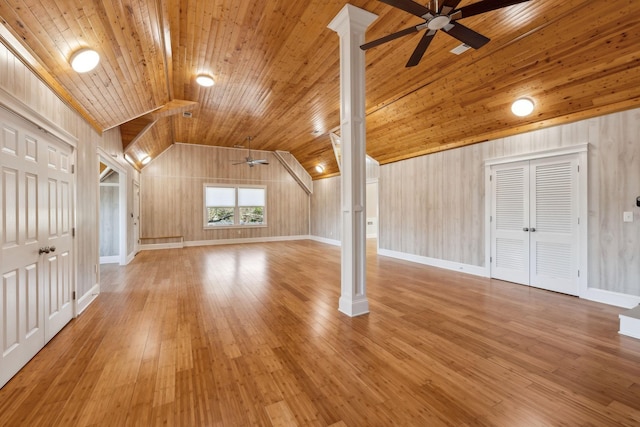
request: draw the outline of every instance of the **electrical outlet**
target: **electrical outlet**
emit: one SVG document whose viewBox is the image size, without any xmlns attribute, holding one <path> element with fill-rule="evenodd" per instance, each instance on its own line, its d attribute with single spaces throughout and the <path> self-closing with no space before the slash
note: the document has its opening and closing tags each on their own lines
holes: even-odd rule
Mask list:
<svg viewBox="0 0 640 427">
<path fill-rule="evenodd" d="M 623 212 L 623 222 L 633 222 L 633 212 L 630 212 L 626 211 L 628 212 Z"/>
</svg>

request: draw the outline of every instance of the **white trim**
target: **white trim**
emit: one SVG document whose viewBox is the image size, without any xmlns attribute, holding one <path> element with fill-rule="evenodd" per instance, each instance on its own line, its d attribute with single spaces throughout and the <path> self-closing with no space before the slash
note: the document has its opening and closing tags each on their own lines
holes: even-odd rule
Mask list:
<svg viewBox="0 0 640 427">
<path fill-rule="evenodd" d="M 592 301 L 606 304 L 629 309 L 634 307 L 640 304 L 640 296 L 625 294 L 594 288 L 587 288 L 585 292 L 580 295 L 579 297 Z"/>
<path fill-rule="evenodd" d="M 237 184 L 236 184 L 203 183 L 203 229 L 206 230 L 236 228 L 253 228 L 268 227 L 268 209 L 267 205 L 268 201 L 268 190 L 266 185 Z M 209 187 L 216 188 L 230 188 L 234 189 L 235 206 L 233 207 L 234 211 L 234 224 L 213 225 L 209 225 L 208 220 L 207 191 Z M 239 189 L 260 189 L 264 191 L 263 220 L 263 222 L 259 224 L 242 224 L 235 221 L 240 221 L 240 208 L 245 207 L 239 205 Z"/>
<path fill-rule="evenodd" d="M 343 295 L 340 297 L 338 310 L 343 313 L 351 317 L 354 317 L 370 313 L 369 312 L 369 304 L 366 298 L 351 299 Z"/>
<path fill-rule="evenodd" d="M 184 246 L 183 242 L 176 242 L 174 243 L 170 243 L 148 244 L 141 244 L 139 247 L 141 251 L 146 250 L 152 250 L 175 249 L 179 249 L 184 248 Z"/>
<path fill-rule="evenodd" d="M 17 115 L 33 124 L 62 141 L 72 146 L 73 148 L 77 148 L 78 142 L 78 138 L 67 131 L 40 113 L 21 101 L 0 86 L 0 105 L 12 113 Z"/>
<path fill-rule="evenodd" d="M 269 237 L 249 238 L 231 239 L 209 240 L 191 241 L 171 243 L 149 244 L 140 245 L 140 250 L 150 250 L 171 249 L 188 247 L 211 246 L 252 243 L 263 243 L 285 241 L 308 240 L 310 236 L 306 235 L 296 235 L 294 236 L 281 236 Z"/>
<path fill-rule="evenodd" d="M 378 249 L 378 255 L 394 258 L 417 263 L 430 266 L 469 274 L 482 277 L 488 277 L 488 268 L 450 261 L 422 256 L 384 249 Z"/>
<path fill-rule="evenodd" d="M 80 315 L 92 302 L 96 299 L 100 292 L 100 284 L 95 284 L 86 294 L 79 298 L 76 302 L 76 316 Z"/>
<path fill-rule="evenodd" d="M 589 143 L 582 143 L 571 146 L 532 152 L 521 154 L 489 159 L 484 161 L 485 166 L 491 166 L 499 164 L 509 163 L 553 157 L 579 153 L 588 151 Z"/>
<path fill-rule="evenodd" d="M 298 235 L 294 236 L 281 236 L 267 237 L 251 238 L 229 239 L 214 240 L 194 241 L 190 241 L 184 242 L 184 246 L 188 247 L 207 246 L 214 245 L 239 244 L 248 243 L 260 243 L 284 241 L 306 240 L 309 237 L 305 235 Z"/>
<path fill-rule="evenodd" d="M 137 214 L 137 218 L 133 218 L 133 222 L 136 223 L 137 221 L 137 227 L 135 225 L 131 224 L 134 231 L 132 238 L 133 238 L 133 252 L 128 255 L 127 260 L 127 264 L 131 262 L 139 250 L 140 238 L 140 231 L 141 229 L 140 218 L 141 207 L 140 202 L 140 182 L 134 179 L 132 181 L 132 191 L 133 205 L 131 209 L 135 216 L 136 212 Z M 137 212 L 135 208 L 137 203 Z M 135 232 L 137 228 L 137 232 Z"/>
<path fill-rule="evenodd" d="M 118 261 L 120 265 L 127 265 L 127 261 L 128 223 L 127 219 L 128 203 L 128 189 L 127 185 L 128 175 L 127 170 L 120 164 L 112 159 L 112 157 L 103 147 L 97 147 L 98 161 L 102 162 L 119 174 L 118 189 L 118 200 L 119 206 L 118 210 L 119 238 Z M 100 227 L 99 208 L 98 206 L 98 228 Z M 98 196 L 101 184 L 98 176 Z M 98 232 L 98 242 L 99 240 L 99 230 Z"/>
<path fill-rule="evenodd" d="M 490 220 L 492 197 L 493 199 L 491 176 L 493 166 L 504 164 L 570 155 L 575 156 L 579 169 L 577 180 L 578 191 L 577 198 L 577 207 L 579 219 L 577 242 L 578 247 L 577 264 L 580 274 L 578 278 L 578 297 L 585 297 L 589 290 L 588 285 L 588 187 L 588 155 L 589 143 L 582 143 L 576 145 L 498 158 L 484 160 L 485 170 L 485 255 L 486 277 L 491 277 L 491 224 Z"/>
<path fill-rule="evenodd" d="M 105 264 L 120 263 L 120 256 L 116 255 L 114 256 L 101 256 L 100 259 L 100 264 Z"/>
<path fill-rule="evenodd" d="M 317 236 L 310 235 L 308 238 L 310 240 L 316 241 L 318 242 L 327 244 L 340 247 L 341 245 L 341 241 L 339 240 L 325 238 Z"/>
<path fill-rule="evenodd" d="M 632 309 L 620 314 L 619 316 L 620 324 L 619 333 L 633 338 L 640 339 L 640 306 L 637 306 Z"/>
</svg>

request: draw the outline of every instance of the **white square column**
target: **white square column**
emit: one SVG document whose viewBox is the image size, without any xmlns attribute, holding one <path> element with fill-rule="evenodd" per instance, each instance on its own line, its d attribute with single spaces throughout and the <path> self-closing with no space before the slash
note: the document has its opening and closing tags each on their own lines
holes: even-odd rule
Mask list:
<svg viewBox="0 0 640 427">
<path fill-rule="evenodd" d="M 365 116 L 365 53 L 359 48 L 364 42 L 366 28 L 376 19 L 376 15 L 347 3 L 327 27 L 338 33 L 340 40 L 340 88 L 341 110 L 340 116 L 342 165 L 341 166 L 342 220 L 341 295 L 338 310 L 352 317 L 368 313 L 369 305 L 366 295 L 366 147 Z"/>
</svg>

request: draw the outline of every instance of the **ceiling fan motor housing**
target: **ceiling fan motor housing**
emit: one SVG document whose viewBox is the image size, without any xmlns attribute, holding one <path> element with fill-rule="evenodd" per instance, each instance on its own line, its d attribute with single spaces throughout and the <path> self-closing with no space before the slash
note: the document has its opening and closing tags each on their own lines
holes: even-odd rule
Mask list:
<svg viewBox="0 0 640 427">
<path fill-rule="evenodd" d="M 448 16 L 444 15 L 439 15 L 434 17 L 428 21 L 427 26 L 430 30 L 439 30 L 443 28 L 449 24 L 451 20 L 452 19 Z"/>
</svg>

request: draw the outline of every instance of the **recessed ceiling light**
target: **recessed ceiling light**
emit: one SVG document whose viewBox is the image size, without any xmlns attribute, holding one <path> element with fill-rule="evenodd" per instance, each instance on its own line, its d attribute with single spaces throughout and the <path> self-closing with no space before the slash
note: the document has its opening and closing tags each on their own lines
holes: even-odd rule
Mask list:
<svg viewBox="0 0 640 427">
<path fill-rule="evenodd" d="M 79 73 L 84 73 L 93 70 L 98 64 L 100 60 L 99 54 L 95 50 L 84 48 L 75 52 L 72 56 L 70 60 L 71 65 L 74 70 Z"/>
<path fill-rule="evenodd" d="M 323 173 L 324 171 L 324 167 L 321 165 L 319 164 L 315 166 L 315 168 L 318 173 Z"/>
<path fill-rule="evenodd" d="M 202 74 L 196 77 L 196 82 L 200 85 L 204 87 L 210 87 L 214 85 L 214 79 L 210 76 Z"/>
<path fill-rule="evenodd" d="M 141 159 L 141 164 L 144 165 L 148 164 L 151 160 L 151 157 L 147 155 L 146 157 L 145 155 L 145 157 Z"/>
<path fill-rule="evenodd" d="M 512 113 L 520 117 L 524 117 L 532 113 L 534 108 L 534 104 L 532 100 L 528 98 L 520 98 L 513 103 L 511 107 Z"/>
</svg>

